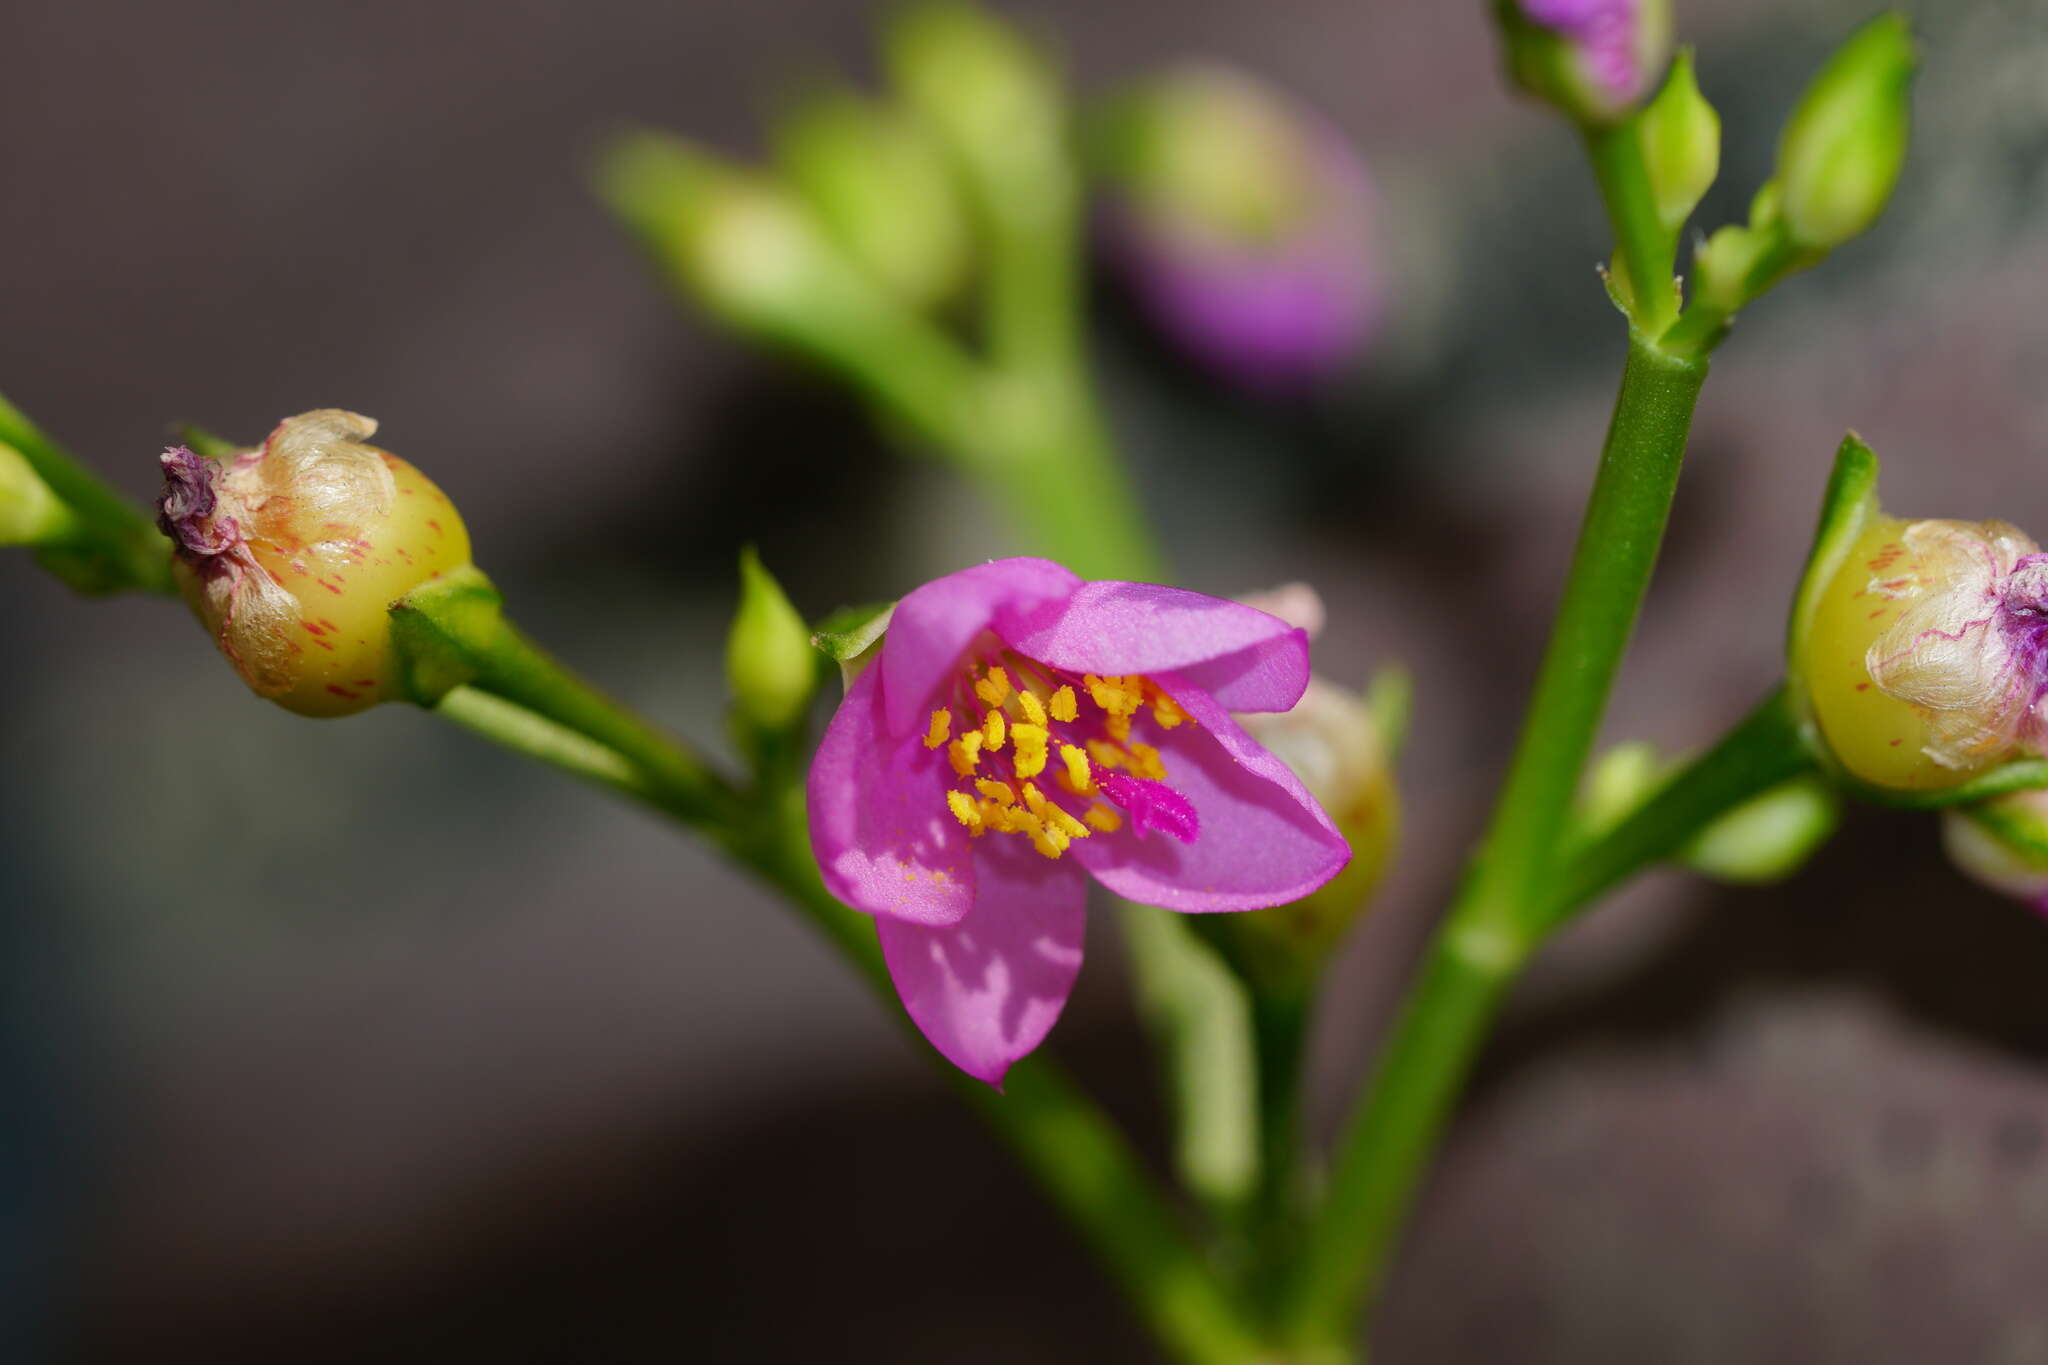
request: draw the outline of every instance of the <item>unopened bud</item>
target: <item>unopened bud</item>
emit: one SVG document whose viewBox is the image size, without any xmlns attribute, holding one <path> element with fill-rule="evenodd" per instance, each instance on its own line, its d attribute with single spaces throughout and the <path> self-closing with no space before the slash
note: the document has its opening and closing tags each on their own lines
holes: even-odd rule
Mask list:
<svg viewBox="0 0 2048 1365">
<path fill-rule="evenodd" d="M 1785 129 L 1779 147 L 1777 180 L 1783 185 L 1783 218 L 1793 241 L 1804 248 L 1834 248 L 1864 232 L 1883 210 L 1899 177 L 1909 141 L 1910 86 L 1917 61 L 1905 16 L 1893 12 L 1875 19 L 1853 34 L 1833 55 L 1808 88 Z"/>
<path fill-rule="evenodd" d="M 403 695 L 387 612 L 392 602 L 423 583 L 470 562 L 470 544 L 463 522 L 445 495 L 410 464 L 366 443 L 378 425 L 369 418 L 330 408 L 287 418 L 258 449 L 213 462 L 181 446 L 164 453 L 165 490 L 159 502 L 159 525 L 175 546 L 174 574 L 187 600 L 251 690 L 293 711 L 310 716 L 342 716 Z"/>
<path fill-rule="evenodd" d="M 1734 808 L 1702 829 L 1679 854 L 1679 861 L 1697 872 L 1720 881 L 1746 885 L 1773 883 L 1794 874 L 1834 833 L 1840 822 L 1839 799 L 1830 783 L 1809 774 L 1791 779 Z"/>
<path fill-rule="evenodd" d="M 966 218 L 940 148 L 923 124 L 887 106 L 849 94 L 831 94 L 807 100 L 782 124 L 776 141 L 779 160 L 796 188 L 843 251 L 909 305 L 923 310 L 944 303 L 960 289 L 969 267 L 969 236 Z"/>
<path fill-rule="evenodd" d="M 1497 0 L 1496 12 L 1504 40 L 1510 76 L 1524 91 L 1555 106 L 1584 126 L 1606 126 L 1619 122 L 1639 105 L 1663 69 L 1671 48 L 1671 0 Z"/>
<path fill-rule="evenodd" d="M 800 720 L 817 687 L 819 662 L 812 648 L 810 631 L 772 575 L 762 565 L 751 546 L 742 552 L 740 599 L 728 639 L 727 670 L 729 687 L 737 713 L 760 733 L 775 734 L 789 730 Z"/>
<path fill-rule="evenodd" d="M 888 28 L 885 45 L 890 73 L 909 104 L 979 173 L 993 172 L 1007 161 L 1025 177 L 1035 181 L 1039 158 L 1063 155 L 1064 100 L 1053 64 L 1024 36 L 986 8 L 960 0 L 929 0 L 903 11 Z"/>
<path fill-rule="evenodd" d="M 1942 811 L 1943 843 L 1953 863 L 1970 878 L 1994 890 L 2019 899 L 2048 915 L 2048 791 L 2032 790 L 2012 793 L 1974 804 Z"/>
<path fill-rule="evenodd" d="M 1113 102 L 1091 126 L 1089 158 L 1099 186 L 1097 221 L 1104 250 L 1165 333 L 1226 377 L 1256 389 L 1293 388 L 1327 375 L 1354 356 L 1378 323 L 1384 282 L 1377 255 L 1374 195 L 1362 164 L 1339 133 L 1280 93 L 1238 72 L 1214 66 L 1190 66 L 1151 80 Z"/>
<path fill-rule="evenodd" d="M 1236 719 L 1254 739 L 1291 768 L 1336 824 L 1352 848 L 1351 862 L 1332 880 L 1303 900 L 1282 906 L 1221 917 L 1244 958 L 1261 977 L 1277 982 L 1296 981 L 1318 968 L 1341 943 L 1367 905 L 1390 864 L 1400 829 L 1399 797 L 1385 745 L 1363 696 L 1312 677 L 1301 699 L 1290 712 L 1239 715 Z"/>
<path fill-rule="evenodd" d="M 1673 233 L 1682 227 L 1718 175 L 1721 132 L 1720 117 L 1699 90 L 1691 49 L 1680 51 L 1661 90 L 1642 113 L 1638 128 L 1659 219 L 1666 230 Z"/>
<path fill-rule="evenodd" d="M 25 456 L 12 446 L 0 441 L 0 546 L 44 546 L 60 541 L 77 526 L 76 517 L 32 468 Z"/>
<path fill-rule="evenodd" d="M 738 327 L 774 330 L 783 328 L 819 295 L 819 277 L 836 269 L 837 256 L 805 209 L 791 194 L 765 177 L 730 164 L 677 139 L 650 133 L 626 138 L 610 148 L 599 171 L 600 190 L 678 285 L 715 315 Z"/>
</svg>

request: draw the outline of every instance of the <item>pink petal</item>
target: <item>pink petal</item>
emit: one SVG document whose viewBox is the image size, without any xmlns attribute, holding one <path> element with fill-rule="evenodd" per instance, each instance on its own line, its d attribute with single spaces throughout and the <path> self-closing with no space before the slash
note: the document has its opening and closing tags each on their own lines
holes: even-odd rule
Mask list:
<svg viewBox="0 0 2048 1365">
<path fill-rule="evenodd" d="M 1068 596 L 1029 607 L 1010 606 L 996 614 L 995 631 L 1020 653 L 1072 673 L 1155 675 L 1172 670 L 1233 711 L 1283 711 L 1291 708 L 1306 687 L 1309 669 L 1307 635 L 1274 616 L 1241 604 L 1171 587 L 1106 580 L 1085 583 Z"/>
<path fill-rule="evenodd" d="M 931 927 L 885 918 L 876 922 L 887 965 L 907 1011 L 933 1045 L 964 1072 L 998 1086 L 1011 1064 L 1036 1048 L 1057 1019 L 1072 988 L 1082 960 L 1086 880 L 1080 868 L 1066 859 L 1048 860 L 1007 835 L 983 839 L 977 858 L 978 896 L 970 916 L 956 925 Z"/>
<path fill-rule="evenodd" d="M 886 700 L 887 733 L 900 736 L 925 729 L 934 693 L 958 666 L 964 651 L 1001 610 L 1030 610 L 1061 601 L 1082 582 L 1060 565 L 1044 559 L 1016 558 L 985 563 L 939 578 L 912 591 L 898 602 L 885 637 L 880 663 Z"/>
<path fill-rule="evenodd" d="M 807 798 L 811 840 L 827 888 L 842 901 L 863 912 L 929 925 L 953 924 L 967 915 L 975 897 L 974 864 L 967 834 L 949 813 L 943 794 L 951 775 L 942 750 L 926 750 L 917 737 L 892 741 L 883 734 L 880 681 L 874 668 L 858 677 L 829 725 L 809 772 Z"/>
<path fill-rule="evenodd" d="M 1195 723 L 1164 731 L 1146 717 L 1138 722 L 1139 737 L 1158 747 L 1167 770 L 1166 783 L 1191 804 L 1199 820 L 1199 835 L 1189 844 L 1163 838 L 1139 839 L 1130 821 L 1118 832 L 1075 841 L 1069 852 L 1111 891 L 1130 900 L 1184 912 L 1231 911 L 1269 907 L 1297 900 L 1323 885 L 1350 861 L 1350 847 L 1320 806 L 1283 763 L 1254 741 L 1211 697 L 1179 676 L 1154 676 Z"/>
</svg>

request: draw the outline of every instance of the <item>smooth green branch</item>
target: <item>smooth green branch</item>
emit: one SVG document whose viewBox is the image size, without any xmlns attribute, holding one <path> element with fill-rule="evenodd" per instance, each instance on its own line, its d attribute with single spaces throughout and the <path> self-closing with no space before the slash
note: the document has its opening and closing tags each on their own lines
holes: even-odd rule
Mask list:
<svg viewBox="0 0 2048 1365">
<path fill-rule="evenodd" d="M 1691 839 L 1722 816 L 1798 774 L 1815 770 L 1814 762 L 1801 736 L 1798 719 L 1783 688 L 1776 689 L 1717 744 L 1664 781 L 1649 799 L 1573 857 L 1548 883 L 1551 892 L 1541 904 L 1539 934 L 1547 935 L 1610 890 L 1647 867 L 1677 855 Z"/>
<path fill-rule="evenodd" d="M 1652 339 L 1660 335 L 1676 315 L 1675 266 L 1678 234 L 1663 223 L 1636 118 L 1617 125 L 1586 130 L 1588 153 L 1615 237 L 1618 254 L 1627 283 L 1633 327 Z"/>
<path fill-rule="evenodd" d="M 1679 477 L 1692 415 L 1708 368 L 1703 360 L 1675 360 L 1632 331 L 1629 356 L 1584 523 L 1518 746 L 1487 836 L 1457 902 L 1441 925 L 1367 1095 L 1341 1139 L 1327 1203 L 1311 1229 L 1293 1295 L 1291 1319 L 1306 1339 L 1340 1337 L 1356 1305 L 1376 1285 L 1417 1183 L 1500 997 L 1545 928 L 1542 899 L 1607 699 L 1651 575 Z"/>
<path fill-rule="evenodd" d="M 408 681 L 438 714 L 505 747 L 627 796 L 686 824 L 703 825 L 733 857 L 783 892 L 856 970 L 906 1028 L 871 922 L 836 902 L 824 889 L 808 846 L 801 791 L 793 777 L 749 793 L 735 793 L 679 744 L 569 673 L 503 621 L 495 592 L 472 570 L 416 592 L 394 609 L 394 628 L 409 659 Z M 1130 1294 L 1158 1338 L 1180 1358 L 1201 1365 L 1231 1365 L 1257 1357 L 1261 1346 L 1224 1290 L 1189 1244 L 1155 1183 L 1106 1117 L 1044 1058 L 1030 1058 L 1011 1069 L 1002 1094 L 961 1075 L 934 1054 L 934 1061 L 1061 1206 Z"/>
<path fill-rule="evenodd" d="M 97 593 L 130 590 L 167 594 L 176 592 L 170 573 L 170 546 L 146 511 L 132 505 L 48 437 L 18 409 L 0 395 L 0 442 L 15 449 L 40 481 L 71 514 L 63 536 L 44 543 L 38 554 L 44 566 L 80 591 Z"/>
</svg>

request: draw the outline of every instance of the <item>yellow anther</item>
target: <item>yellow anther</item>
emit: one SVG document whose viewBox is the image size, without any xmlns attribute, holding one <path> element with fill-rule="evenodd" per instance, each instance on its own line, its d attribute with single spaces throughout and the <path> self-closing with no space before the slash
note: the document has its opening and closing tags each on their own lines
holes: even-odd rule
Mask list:
<svg viewBox="0 0 2048 1365">
<path fill-rule="evenodd" d="M 1049 734 L 1045 727 L 1025 722 L 1019 722 L 1009 729 L 1015 741 L 1014 769 L 1019 777 L 1026 778 L 1038 776 L 1045 768 L 1048 754 Z"/>
<path fill-rule="evenodd" d="M 1030 827 L 1025 830 L 1036 850 L 1048 858 L 1057 859 L 1062 855 L 1072 840 L 1063 829 L 1047 825 L 1026 814 L 1025 819 L 1030 820 Z"/>
<path fill-rule="evenodd" d="M 985 829 L 1004 833 L 1013 832 L 1015 827 L 1011 817 L 1016 812 L 1014 807 L 1002 806 L 990 801 L 984 800 L 977 803 L 976 808 Z"/>
<path fill-rule="evenodd" d="M 1048 706 L 1052 719 L 1064 723 L 1071 723 L 1077 719 L 1078 713 L 1076 694 L 1071 686 L 1062 685 L 1054 693 Z"/>
<path fill-rule="evenodd" d="M 1187 719 L 1187 715 L 1174 700 L 1171 696 L 1157 690 L 1154 684 L 1152 705 L 1154 718 L 1163 729 L 1174 729 Z"/>
<path fill-rule="evenodd" d="M 1101 710 L 1114 715 L 1121 700 L 1121 688 L 1116 678 L 1107 679 L 1088 673 L 1083 680 L 1092 700 Z"/>
<path fill-rule="evenodd" d="M 1086 814 L 1086 822 L 1096 829 L 1106 833 L 1112 833 L 1120 829 L 1123 821 L 1121 813 L 1104 803 L 1098 802 L 1090 807 Z"/>
<path fill-rule="evenodd" d="M 1024 804 L 1033 814 L 1042 818 L 1049 803 L 1034 783 L 1026 781 L 1022 784 L 1020 794 Z"/>
<path fill-rule="evenodd" d="M 1094 764 L 1111 769 L 1119 769 L 1126 766 L 1127 756 L 1121 748 L 1107 741 L 1098 739 L 1091 739 L 1086 742 L 1087 754 Z"/>
<path fill-rule="evenodd" d="M 974 800 L 959 790 L 949 790 L 946 794 L 948 806 L 955 818 L 973 834 L 980 834 L 983 830 L 983 820 Z"/>
<path fill-rule="evenodd" d="M 954 772 L 961 777 L 970 777 L 976 770 L 985 737 L 980 729 L 967 731 L 954 740 L 949 747 L 948 753 Z"/>
<path fill-rule="evenodd" d="M 991 710 L 986 715 L 982 732 L 985 738 L 985 746 L 990 752 L 1000 751 L 1004 746 L 1007 728 L 1003 712 L 999 710 Z"/>
<path fill-rule="evenodd" d="M 1131 729 L 1131 717 L 1126 714 L 1116 713 L 1105 717 L 1104 730 L 1112 739 L 1120 743 L 1128 741 Z"/>
<path fill-rule="evenodd" d="M 1041 816 L 1049 826 L 1067 835 L 1070 840 L 1088 838 L 1090 833 L 1088 827 L 1070 813 L 1056 804 L 1048 802 L 1045 810 Z"/>
<path fill-rule="evenodd" d="M 993 779 L 978 779 L 975 784 L 976 789 L 984 796 L 1001 806 L 1009 806 L 1015 803 L 1016 795 L 1014 791 L 1007 783 Z"/>
<path fill-rule="evenodd" d="M 1128 747 L 1132 760 L 1132 770 L 1138 777 L 1159 780 L 1166 778 L 1166 769 L 1156 748 L 1141 742 L 1133 742 Z"/>
<path fill-rule="evenodd" d="M 975 693 L 990 708 L 1001 707 L 1010 694 L 1011 686 L 1006 672 L 1000 665 L 989 669 L 985 677 L 973 684 Z"/>
<path fill-rule="evenodd" d="M 1020 690 L 1017 698 L 1027 723 L 1043 728 L 1048 724 L 1047 712 L 1044 704 L 1036 694 L 1029 690 Z"/>
<path fill-rule="evenodd" d="M 1069 744 L 1062 744 L 1059 751 L 1065 767 L 1065 786 L 1076 795 L 1091 795 L 1094 788 L 1089 761 L 1085 753 L 1080 747 Z"/>
<path fill-rule="evenodd" d="M 924 746 L 928 749 L 935 749 L 946 743 L 950 735 L 952 716 L 950 710 L 936 710 L 932 713 L 929 730 L 923 740 Z"/>
</svg>

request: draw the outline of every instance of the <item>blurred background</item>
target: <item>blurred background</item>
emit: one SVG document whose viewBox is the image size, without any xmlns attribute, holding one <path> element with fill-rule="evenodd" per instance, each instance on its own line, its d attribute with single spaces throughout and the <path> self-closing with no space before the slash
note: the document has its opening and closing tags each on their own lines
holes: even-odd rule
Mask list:
<svg viewBox="0 0 2048 1365">
<path fill-rule="evenodd" d="M 0 1355 L 107 1365 L 147 1359 L 1134 1361 L 1148 1350 L 1078 1247 L 875 1003 L 771 897 L 652 820 L 400 707 L 314 724 L 253 701 L 185 616 L 156 600 L 77 601 L 15 554 L 0 558 L 0 763 Z M 608 688 L 710 744 L 721 728 L 720 641 L 747 539 L 813 616 L 1021 546 L 952 475 L 901 461 L 834 386 L 680 313 L 587 189 L 599 139 L 637 120 L 752 157 L 777 100 L 829 70 L 872 75 L 872 7 L 855 3 L 72 4 L 11 0 L 0 11 L 0 389 L 124 491 L 145 498 L 175 420 L 254 441 L 282 415 L 331 404 L 368 413 L 462 505 L 483 563 L 531 631 Z M 1952 874 L 1928 818 L 1865 812 L 1794 882 L 1750 893 L 1658 875 L 1592 916 L 1540 962 L 1488 1054 L 1400 1259 L 1375 1336 L 1380 1359 L 1453 1362 L 2048 1361 L 2048 925 Z M 1316 1046 L 1318 1121 L 1332 1126 L 1482 816 L 1533 669 L 1621 362 L 1622 329 L 1593 275 L 1607 238 L 1577 145 L 1558 121 L 1505 95 L 1479 2 L 1039 0 L 1001 7 L 1058 45 L 1088 93 L 1194 55 L 1241 65 L 1323 111 L 1376 180 L 1387 311 L 1371 346 L 1343 378 L 1286 398 L 1235 396 L 1161 344 L 1115 288 L 1098 289 L 1094 343 L 1113 421 L 1188 586 L 1221 594 L 1307 578 L 1331 607 L 1318 668 L 1349 683 L 1399 659 L 1421 680 L 1405 775 L 1410 834 L 1378 908 L 1339 964 Z M 1885 458 L 1885 501 L 1907 515 L 1999 516 L 2048 535 L 2048 5 L 2028 0 L 1920 5 L 1926 56 L 1913 158 L 1880 227 L 1745 315 L 1707 390 L 1669 546 L 1612 714 L 1612 733 L 1679 748 L 1707 741 L 1776 680 L 1783 618 L 1835 441 L 1853 424 Z M 1724 173 L 1699 222 L 1737 219 L 1805 78 L 1870 1 L 1680 3 L 1680 30 L 1726 123 Z M 1053 1048 L 1158 1152 L 1162 1122 L 1113 936 L 1102 932 Z"/>
</svg>

